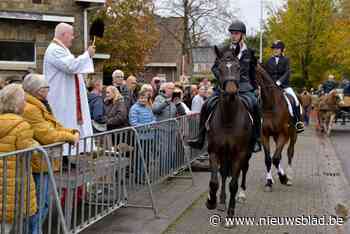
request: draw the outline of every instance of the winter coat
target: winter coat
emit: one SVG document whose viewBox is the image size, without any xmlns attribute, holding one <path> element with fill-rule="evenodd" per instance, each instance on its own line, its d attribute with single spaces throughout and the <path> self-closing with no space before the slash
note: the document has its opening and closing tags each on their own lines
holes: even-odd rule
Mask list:
<svg viewBox="0 0 350 234">
<path fill-rule="evenodd" d="M 107 130 L 111 130 L 128 126 L 128 117 L 127 108 L 123 99 L 123 97 L 115 102 L 111 101 L 106 101 L 105 104 L 105 110 L 106 118 Z"/>
<path fill-rule="evenodd" d="M 4 175 L 4 158 L 0 158 L 0 222 L 2 222 L 2 217 L 3 205 L 6 204 L 6 208 L 4 217 L 6 217 L 5 223 L 13 223 L 15 212 L 15 201 L 16 183 L 18 184 L 19 188 L 17 196 L 20 196 L 21 193 L 24 194 L 24 207 L 22 207 L 23 213 L 25 213 L 28 199 L 29 199 L 29 212 L 28 216 L 31 216 L 35 214 L 37 210 L 36 202 L 35 185 L 32 175 L 32 171 L 23 171 L 21 169 L 25 166 L 17 165 L 18 162 L 24 162 L 25 160 L 20 160 L 16 163 L 16 156 L 6 157 L 6 162 L 7 166 L 6 175 Z M 0 154 L 23 149 L 30 148 L 35 145 L 33 138 L 34 133 L 29 123 L 25 121 L 22 117 L 15 114 L 0 114 Z M 6 201 L 2 201 L 4 190 L 5 190 L 3 178 L 6 178 L 6 193 L 5 197 Z M 21 179 L 16 178 L 16 168 L 18 167 L 21 171 L 17 171 L 20 176 L 22 173 Z M 23 183 L 23 187 L 25 191 L 20 191 L 20 179 Z M 27 179 L 29 175 L 30 186 L 27 185 Z M 30 187 L 29 194 L 26 190 Z"/>
<path fill-rule="evenodd" d="M 24 119 L 31 125 L 34 132 L 34 139 L 38 142 L 43 145 L 51 144 L 61 142 L 68 142 L 73 143 L 75 139 L 74 134 L 79 131 L 67 128 L 64 128 L 57 120 L 44 104 L 44 103 L 37 98 L 27 93 L 26 96 L 26 103 L 23 115 Z M 40 173 L 41 171 L 46 172 L 48 171 L 46 162 L 39 156 L 33 156 L 32 160 L 32 164 L 33 172 Z M 59 166 L 60 164 L 59 160 L 53 160 L 52 163 L 53 170 L 55 171 L 59 170 Z"/>
<path fill-rule="evenodd" d="M 176 108 L 174 103 L 172 102 L 167 101 L 168 98 L 162 93 L 160 93 L 155 99 L 152 106 L 152 110 L 156 117 L 157 121 L 160 121 L 176 117 Z"/>
<path fill-rule="evenodd" d="M 152 111 L 149 107 L 142 105 L 137 102 L 131 108 L 129 114 L 129 122 L 132 126 L 136 126 L 146 124 L 152 123 L 156 121 L 156 119 Z"/>
<path fill-rule="evenodd" d="M 101 124 L 105 123 L 104 103 L 102 95 L 97 95 L 96 93 L 92 92 L 91 91 L 88 95 L 88 100 L 91 117 L 91 119 Z"/>
</svg>

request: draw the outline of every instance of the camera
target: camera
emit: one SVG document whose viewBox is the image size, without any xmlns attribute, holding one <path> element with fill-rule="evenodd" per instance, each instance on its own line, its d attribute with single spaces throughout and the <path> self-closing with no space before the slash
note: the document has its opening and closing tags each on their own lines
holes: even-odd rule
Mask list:
<svg viewBox="0 0 350 234">
<path fill-rule="evenodd" d="M 179 98 L 180 100 L 181 96 L 181 93 L 179 92 L 174 92 L 172 96 L 172 100 L 176 99 L 174 98 Z"/>
</svg>

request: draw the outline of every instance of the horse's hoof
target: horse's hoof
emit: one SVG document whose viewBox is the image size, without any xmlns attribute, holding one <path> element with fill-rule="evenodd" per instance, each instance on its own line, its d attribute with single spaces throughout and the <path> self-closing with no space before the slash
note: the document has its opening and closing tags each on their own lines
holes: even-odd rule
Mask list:
<svg viewBox="0 0 350 234">
<path fill-rule="evenodd" d="M 293 167 L 288 166 L 286 170 L 286 174 L 288 179 L 288 181 L 293 179 L 294 173 L 294 172 L 292 168 Z"/>
<path fill-rule="evenodd" d="M 264 190 L 266 192 L 272 192 L 272 186 L 269 186 L 265 185 Z"/>
<path fill-rule="evenodd" d="M 241 203 L 245 203 L 247 199 L 245 194 L 244 191 L 240 191 L 238 195 L 236 201 L 237 199 L 237 202 Z"/>
<path fill-rule="evenodd" d="M 286 175 L 284 174 L 280 174 L 282 173 L 278 172 L 279 179 L 281 183 L 281 184 L 286 185 L 288 181 L 288 179 Z"/>
<path fill-rule="evenodd" d="M 206 205 L 207 209 L 212 210 L 216 208 L 217 206 L 217 205 L 216 201 L 212 202 L 214 201 L 210 201 L 209 198 L 206 203 Z"/>
<path fill-rule="evenodd" d="M 226 204 L 224 204 L 220 203 L 219 205 L 218 203 L 217 210 L 221 211 L 225 211 L 226 209 Z"/>
<path fill-rule="evenodd" d="M 267 181 L 265 185 L 264 191 L 267 192 L 272 192 L 272 185 L 273 183 L 271 179 L 267 179 Z"/>
</svg>

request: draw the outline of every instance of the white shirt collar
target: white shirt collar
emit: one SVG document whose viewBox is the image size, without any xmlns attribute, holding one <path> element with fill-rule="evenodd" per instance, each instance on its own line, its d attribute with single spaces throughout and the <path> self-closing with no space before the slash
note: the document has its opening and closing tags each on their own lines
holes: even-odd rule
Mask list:
<svg viewBox="0 0 350 234">
<path fill-rule="evenodd" d="M 243 51 L 247 50 L 247 47 L 245 43 L 243 41 L 242 46 L 240 50 L 240 52 L 237 57 L 239 58 L 237 59 L 241 59 Z"/>
</svg>

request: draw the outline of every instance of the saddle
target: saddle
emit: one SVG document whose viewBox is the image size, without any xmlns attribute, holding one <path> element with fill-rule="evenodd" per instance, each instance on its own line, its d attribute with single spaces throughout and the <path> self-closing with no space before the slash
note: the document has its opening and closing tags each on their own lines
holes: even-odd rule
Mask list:
<svg viewBox="0 0 350 234">
<path fill-rule="evenodd" d="M 206 129 L 209 130 L 209 124 L 211 120 L 212 116 L 217 105 L 219 100 L 219 96 L 213 96 L 209 98 L 206 104 L 206 107 L 204 106 L 202 107 L 206 108 L 207 108 L 207 114 L 210 113 L 207 116 L 205 123 Z M 254 125 L 253 116 L 252 118 L 253 109 L 253 105 L 251 101 L 246 98 L 242 97 L 244 96 L 239 96 L 240 99 L 246 108 L 248 112 L 248 114 L 253 125 Z"/>
</svg>

